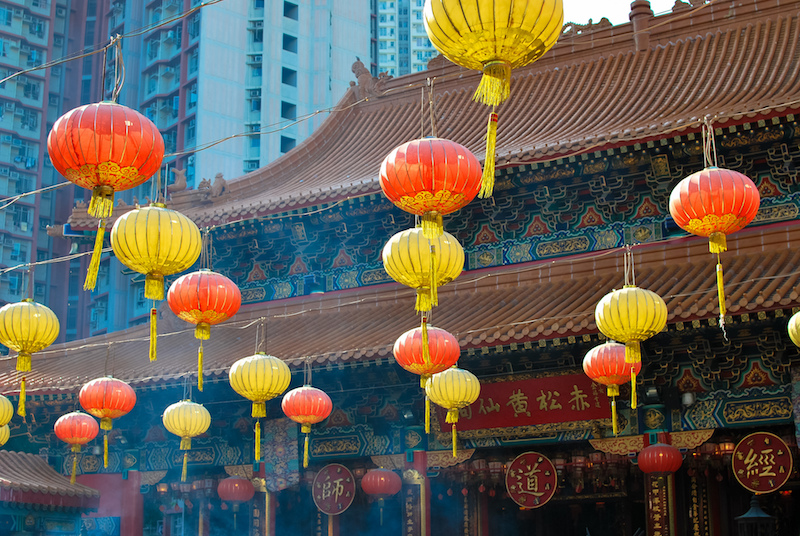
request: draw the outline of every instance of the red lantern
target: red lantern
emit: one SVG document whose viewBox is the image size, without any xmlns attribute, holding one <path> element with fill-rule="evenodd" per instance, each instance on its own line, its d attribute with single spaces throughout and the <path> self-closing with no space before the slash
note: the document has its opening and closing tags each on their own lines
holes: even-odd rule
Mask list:
<svg viewBox="0 0 800 536">
<path fill-rule="evenodd" d="M 760 197 L 757 187 L 751 179 L 744 175 L 735 171 L 714 167 L 708 167 L 683 179 L 672 191 L 669 202 L 669 211 L 678 226 L 692 234 L 709 237 L 709 249 L 712 254 L 717 254 L 717 261 L 716 269 L 721 325 L 724 325 L 724 317 L 726 312 L 722 269 L 718 254 L 727 250 L 726 236 L 743 228 L 753 220 L 759 209 Z"/>
<path fill-rule="evenodd" d="M 609 342 L 593 348 L 587 353 L 583 361 L 583 369 L 586 375 L 594 381 L 607 386 L 607 394 L 611 399 L 613 432 L 616 437 L 618 433 L 618 426 L 615 396 L 619 396 L 619 386 L 631 381 L 635 382 L 635 378 L 641 370 L 641 361 L 633 363 L 626 363 L 625 356 L 625 345 L 614 342 Z M 632 398 L 635 398 L 635 383 L 632 384 Z"/>
<path fill-rule="evenodd" d="M 84 410 L 95 417 L 100 418 L 100 428 L 106 431 L 112 430 L 112 419 L 120 417 L 130 412 L 136 402 L 136 395 L 133 389 L 126 383 L 120 380 L 108 377 L 94 379 L 86 384 L 79 391 L 79 401 Z M 104 434 L 104 467 L 108 468 L 108 441 L 107 434 Z"/>
<path fill-rule="evenodd" d="M 662 443 L 657 443 L 644 448 L 638 455 L 638 464 L 640 469 L 645 473 L 657 476 L 670 474 L 675 472 L 680 469 L 683 460 L 680 451 L 675 447 L 671 445 Z"/>
<path fill-rule="evenodd" d="M 145 182 L 160 168 L 164 154 L 164 141 L 155 124 L 137 111 L 113 102 L 102 102 L 81 106 L 68 112 L 56 120 L 48 136 L 47 143 L 48 154 L 55 169 L 68 180 L 84 188 L 93 190 L 88 210 L 90 215 L 100 219 L 93 253 L 84 287 L 87 291 L 94 289 L 102 248 L 105 225 L 104 219 L 113 213 L 113 192 L 132 188 Z"/>
<path fill-rule="evenodd" d="M 234 476 L 221 480 L 218 485 L 217 492 L 221 500 L 233 503 L 234 521 L 234 532 L 236 529 L 236 514 L 238 511 L 240 503 L 247 502 L 253 498 L 255 491 L 254 487 L 250 480 L 237 476 Z"/>
<path fill-rule="evenodd" d="M 304 445 L 304 457 L 303 466 L 307 468 L 309 459 L 309 436 L 311 429 L 311 425 L 321 422 L 329 416 L 332 410 L 332 402 L 329 396 L 323 391 L 308 385 L 304 385 L 285 394 L 280 406 L 287 417 L 300 424 L 302 433 L 306 434 Z"/>
<path fill-rule="evenodd" d="M 54 432 L 59 439 L 71 445 L 71 449 L 73 453 L 73 463 L 70 483 L 75 483 L 75 479 L 77 467 L 77 456 L 82 446 L 95 438 L 99 432 L 99 428 L 96 420 L 92 417 L 84 413 L 75 411 L 62 416 L 54 423 Z"/>
<path fill-rule="evenodd" d="M 396 494 L 402 489 L 402 482 L 400 477 L 392 471 L 382 468 L 369 470 L 362 479 L 361 486 L 365 493 L 375 496 L 379 499 L 380 517 L 380 524 L 382 527 L 383 521 L 383 515 L 384 499 Z"/>
<path fill-rule="evenodd" d="M 226 321 L 236 314 L 241 304 L 241 292 L 233 281 L 221 274 L 208 270 L 201 270 L 180 277 L 171 285 L 167 295 L 167 300 L 171 310 L 181 319 L 196 325 L 194 336 L 202 341 L 210 338 L 210 326 Z M 201 342 L 198 354 L 198 390 L 203 391 L 203 346 Z"/>
<path fill-rule="evenodd" d="M 423 231 L 431 239 L 442 234 L 442 215 L 459 210 L 473 200 L 480 190 L 482 173 L 479 161 L 469 150 L 457 143 L 442 138 L 425 138 L 408 142 L 396 148 L 385 158 L 380 170 L 380 184 L 385 195 L 397 206 L 403 210 L 422 217 Z"/>
<path fill-rule="evenodd" d="M 401 335 L 396 341 L 393 348 L 393 353 L 396 360 L 404 369 L 421 376 L 420 385 L 424 389 L 431 375 L 448 369 L 457 363 L 460 356 L 460 346 L 455 336 L 442 329 L 430 326 L 423 320 L 421 327 L 410 330 Z M 425 428 L 427 434 L 430 430 L 430 402 L 426 395 L 425 418 Z"/>
</svg>

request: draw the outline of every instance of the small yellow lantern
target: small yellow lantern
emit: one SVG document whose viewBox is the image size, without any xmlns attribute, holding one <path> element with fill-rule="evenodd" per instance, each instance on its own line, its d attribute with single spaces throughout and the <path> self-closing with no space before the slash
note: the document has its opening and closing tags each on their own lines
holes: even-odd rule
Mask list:
<svg viewBox="0 0 800 536">
<path fill-rule="evenodd" d="M 0 394 L 0 426 L 4 426 L 8 424 L 11 420 L 14 412 L 12 404 L 8 398 Z"/>
<path fill-rule="evenodd" d="M 207 431 L 211 422 L 210 412 L 201 405 L 184 399 L 167 407 L 162 417 L 162 422 L 167 430 L 181 438 L 180 449 L 185 451 L 191 449 L 191 438 L 201 435 Z M 186 482 L 188 459 L 188 453 L 184 453 L 181 481 Z"/>
<path fill-rule="evenodd" d="M 446 423 L 451 423 L 452 445 L 453 458 L 457 456 L 457 434 L 456 425 L 459 415 L 459 410 L 475 402 L 480 394 L 480 383 L 477 377 L 468 371 L 454 367 L 432 375 L 425 387 L 426 393 L 432 402 L 448 410 L 446 417 Z"/>
<path fill-rule="evenodd" d="M 7 425 L 0 426 L 0 446 L 1 446 L 5 445 L 10 438 L 10 429 L 8 425 L 6 424 Z"/>
<path fill-rule="evenodd" d="M 664 301 L 657 293 L 631 285 L 625 285 L 622 289 L 613 291 L 602 298 L 595 307 L 595 320 L 599 330 L 608 338 L 625 344 L 625 362 L 631 364 L 642 362 L 640 343 L 662 331 L 666 326 L 668 312 Z M 637 408 L 635 386 L 636 376 L 633 368 L 631 368 L 632 408 Z"/>
<path fill-rule="evenodd" d="M 288 388 L 291 378 L 291 373 L 287 364 L 279 358 L 261 352 L 254 355 L 240 359 L 233 364 L 229 372 L 229 380 L 232 388 L 240 395 L 252 401 L 252 416 L 257 419 L 255 426 L 255 448 L 254 457 L 255 461 L 260 461 L 261 428 L 259 419 L 267 416 L 265 402 L 272 399 L 281 394 Z"/>
<path fill-rule="evenodd" d="M 796 346 L 800 346 L 800 312 L 793 315 L 790 319 L 788 325 L 788 333 L 791 340 Z"/>
<path fill-rule="evenodd" d="M 464 250 L 454 236 L 446 232 L 435 238 L 429 239 L 425 236 L 422 228 L 418 227 L 397 233 L 384 246 L 382 256 L 385 270 L 394 280 L 417 290 L 416 311 L 429 311 L 438 304 L 437 288 L 457 278 L 463 270 L 464 262 Z"/>
<path fill-rule="evenodd" d="M 31 371 L 31 354 L 42 350 L 52 344 L 58 336 L 60 328 L 58 319 L 51 309 L 30 299 L 26 299 L 20 302 L 5 305 L 0 310 L 0 342 L 12 350 L 18 352 L 16 367 L 17 371 L 26 372 Z M 20 416 L 25 416 L 25 397 L 26 383 L 24 375 L 21 384 L 18 412 Z"/>
<path fill-rule="evenodd" d="M 145 298 L 155 300 L 164 300 L 164 276 L 181 272 L 191 267 L 200 256 L 202 243 L 200 231 L 193 221 L 181 213 L 166 208 L 164 204 L 156 203 L 149 206 L 133 210 L 121 216 L 114 224 L 111 234 L 111 245 L 116 256 L 125 266 L 139 273 L 146 274 L 145 285 Z M 154 361 L 156 357 L 157 329 L 156 325 L 157 309 L 152 307 L 150 319 L 150 360 Z"/>
</svg>

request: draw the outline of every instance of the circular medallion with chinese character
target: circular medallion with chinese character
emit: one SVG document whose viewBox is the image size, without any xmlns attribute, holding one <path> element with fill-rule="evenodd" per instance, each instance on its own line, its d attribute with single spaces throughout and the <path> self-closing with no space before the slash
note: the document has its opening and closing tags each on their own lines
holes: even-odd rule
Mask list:
<svg viewBox="0 0 800 536">
<path fill-rule="evenodd" d="M 355 480 L 351 472 L 343 465 L 334 463 L 323 467 L 316 475 L 312 485 L 313 500 L 320 511 L 329 515 L 337 515 L 342 513 L 352 504 L 355 493 Z"/>
<path fill-rule="evenodd" d="M 769 432 L 757 432 L 747 436 L 738 443 L 734 450 L 732 460 L 732 470 L 739 483 L 746 489 L 757 494 L 769 493 L 778 490 L 788 479 L 792 471 L 792 457 L 787 444 L 779 437 Z"/>
<path fill-rule="evenodd" d="M 537 508 L 542 506 L 552 498 L 557 488 L 557 475 L 555 467 L 549 459 L 543 455 L 536 452 L 528 452 L 520 455 L 509 465 L 506 475 L 506 488 L 511 499 L 519 505 L 526 508 Z"/>
</svg>

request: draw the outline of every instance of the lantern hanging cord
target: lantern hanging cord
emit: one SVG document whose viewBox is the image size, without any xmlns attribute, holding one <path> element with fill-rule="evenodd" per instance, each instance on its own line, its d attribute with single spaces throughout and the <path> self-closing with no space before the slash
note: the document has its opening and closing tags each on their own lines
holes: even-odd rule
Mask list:
<svg viewBox="0 0 800 536">
<path fill-rule="evenodd" d="M 624 254 L 623 260 L 624 270 L 624 285 L 627 286 L 631 285 L 634 286 L 636 285 L 634 264 L 634 260 L 632 250 L 630 245 L 626 244 Z"/>
<path fill-rule="evenodd" d="M 421 87 L 420 114 L 420 121 L 421 131 L 420 138 L 425 138 L 424 127 L 424 122 L 425 110 L 424 112 L 425 104 L 425 91 L 424 87 Z"/>
<path fill-rule="evenodd" d="M 211 270 L 213 265 L 212 262 L 212 249 L 211 242 L 212 240 L 210 232 L 210 227 L 204 227 L 203 230 L 201 246 L 201 268 L 204 269 Z"/>
<path fill-rule="evenodd" d="M 702 138 L 704 162 L 705 167 L 709 167 L 711 166 L 718 167 L 718 161 L 713 126 L 713 122 L 716 118 L 716 116 L 712 117 L 710 115 L 706 115 L 703 120 L 702 129 Z"/>
<path fill-rule="evenodd" d="M 433 137 L 438 137 L 437 130 L 435 114 L 434 93 L 434 86 L 435 78 L 428 78 L 427 81 L 429 88 L 428 96 L 429 104 L 429 109 L 431 125 L 431 132 Z"/>
<path fill-rule="evenodd" d="M 112 101 L 116 103 L 125 81 L 126 74 L 124 60 L 123 61 L 121 36 L 117 33 L 109 44 L 110 47 L 114 46 L 115 56 L 114 87 L 112 93 Z"/>
</svg>

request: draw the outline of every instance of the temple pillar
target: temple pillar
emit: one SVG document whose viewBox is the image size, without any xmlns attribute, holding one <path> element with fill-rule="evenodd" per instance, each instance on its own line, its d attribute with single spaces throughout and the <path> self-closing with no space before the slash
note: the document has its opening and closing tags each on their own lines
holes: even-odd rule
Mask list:
<svg viewBox="0 0 800 536">
<path fill-rule="evenodd" d="M 87 517 L 118 517 L 120 521 L 120 536 L 140 536 L 143 532 L 143 497 L 140 491 L 141 485 L 141 475 L 139 471 L 129 470 L 125 479 L 121 473 L 103 473 L 79 475 L 76 481 L 101 492 L 100 505 L 97 511 Z"/>
<path fill-rule="evenodd" d="M 268 490 L 265 492 L 264 509 L 264 517 L 262 534 L 265 536 L 275 536 L 276 517 L 276 494 Z"/>
<path fill-rule="evenodd" d="M 405 464 L 406 468 L 403 474 L 403 481 L 404 485 L 402 491 L 403 496 L 402 500 L 403 528 L 402 536 L 430 536 L 431 532 L 430 501 L 430 484 L 427 474 L 428 463 L 427 458 L 427 452 L 422 449 L 408 452 L 412 457 L 411 461 L 407 460 Z"/>
<path fill-rule="evenodd" d="M 645 501 L 647 517 L 647 536 L 677 536 L 674 492 L 674 475 L 646 475 Z"/>
</svg>

